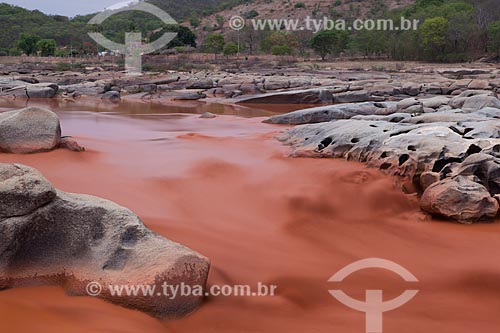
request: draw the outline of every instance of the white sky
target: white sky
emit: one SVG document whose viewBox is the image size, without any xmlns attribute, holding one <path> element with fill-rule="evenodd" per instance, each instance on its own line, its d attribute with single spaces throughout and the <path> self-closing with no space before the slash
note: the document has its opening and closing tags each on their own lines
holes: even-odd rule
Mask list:
<svg viewBox="0 0 500 333">
<path fill-rule="evenodd" d="M 37 9 L 47 14 L 55 14 L 69 16 L 73 17 L 79 14 L 82 15 L 93 13 L 103 10 L 108 7 L 118 3 L 124 2 L 126 0 L 51 0 L 0 0 L 0 2 L 8 3 L 32 10 Z"/>
</svg>

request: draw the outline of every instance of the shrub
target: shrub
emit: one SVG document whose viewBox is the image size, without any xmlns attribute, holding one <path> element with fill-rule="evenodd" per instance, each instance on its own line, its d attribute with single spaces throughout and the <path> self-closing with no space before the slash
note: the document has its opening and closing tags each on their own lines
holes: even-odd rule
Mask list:
<svg viewBox="0 0 500 333">
<path fill-rule="evenodd" d="M 276 45 L 272 47 L 271 52 L 273 55 L 280 56 L 290 55 L 291 53 L 291 49 L 289 46 L 285 45 Z"/>
<path fill-rule="evenodd" d="M 238 52 L 238 46 L 237 44 L 233 42 L 230 42 L 225 45 L 224 46 L 223 50 L 223 54 L 227 56 L 236 55 Z"/>
</svg>

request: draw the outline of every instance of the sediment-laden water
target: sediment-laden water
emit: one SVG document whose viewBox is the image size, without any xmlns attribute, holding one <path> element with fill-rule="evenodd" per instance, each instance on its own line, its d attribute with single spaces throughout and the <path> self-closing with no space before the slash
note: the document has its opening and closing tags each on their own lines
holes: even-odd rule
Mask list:
<svg viewBox="0 0 500 333">
<path fill-rule="evenodd" d="M 420 289 L 419 294 L 408 304 L 384 315 L 384 332 L 435 332 L 446 333 L 495 332 L 500 324 L 500 267 L 498 263 L 500 224 L 462 225 L 429 220 L 419 209 L 417 200 L 402 193 L 394 184 L 394 179 L 361 164 L 331 159 L 292 159 L 287 157 L 287 149 L 272 138 L 284 128 L 260 123 L 268 111 L 193 104 L 149 108 L 140 104 L 123 104 L 112 108 L 86 104 L 70 106 L 52 105 L 62 119 L 63 135 L 72 135 L 88 149 L 84 154 L 63 150 L 24 156 L 0 154 L 0 162 L 25 164 L 37 168 L 59 189 L 69 192 L 90 194 L 112 200 L 134 211 L 150 228 L 211 258 L 212 262 L 209 285 L 273 283 L 278 286 L 276 297 L 210 297 L 198 311 L 183 319 L 162 322 L 139 312 L 129 310 L 88 297 L 68 297 L 57 287 L 38 287 L 0 291 L 0 331 L 49 333 L 110 332 L 364 332 L 364 314 L 345 307 L 328 294 L 328 290 L 340 288 L 353 297 L 363 299 L 365 289 L 383 289 L 385 300 L 394 298 L 407 289 Z M 391 273 L 378 269 L 366 270 L 350 277 L 340 285 L 326 282 L 339 269 L 357 260 L 372 257 L 385 258 L 396 262 L 411 271 L 421 282 L 410 285 Z M 222 114 L 214 119 L 200 119 L 196 113 L 211 111 Z M 0 105 L 9 109 L 15 105 Z"/>
</svg>

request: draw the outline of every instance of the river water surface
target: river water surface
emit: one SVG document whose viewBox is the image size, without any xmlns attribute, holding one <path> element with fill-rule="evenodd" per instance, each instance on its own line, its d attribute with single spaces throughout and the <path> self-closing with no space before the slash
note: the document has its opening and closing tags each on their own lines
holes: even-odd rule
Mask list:
<svg viewBox="0 0 500 333">
<path fill-rule="evenodd" d="M 365 324 L 364 314 L 345 307 L 329 295 L 328 289 L 342 289 L 351 296 L 362 300 L 366 289 L 382 289 L 386 300 L 399 296 L 405 289 L 419 289 L 419 294 L 402 308 L 384 314 L 384 332 L 407 333 L 435 332 L 444 333 L 497 332 L 500 325 L 500 224 L 461 225 L 431 220 L 419 211 L 417 199 L 404 195 L 394 184 L 394 179 L 357 163 L 331 159 L 294 159 L 287 157 L 288 149 L 274 139 L 275 135 L 287 128 L 260 123 L 275 110 L 272 106 L 266 110 L 194 103 L 160 106 L 132 103 L 113 106 L 81 102 L 77 104 L 53 104 L 48 106 L 60 115 L 64 135 L 74 136 L 87 150 L 84 154 L 62 150 L 25 156 L 0 154 L 0 162 L 25 164 L 37 168 L 59 189 L 69 192 L 96 195 L 116 202 L 134 211 L 150 228 L 168 238 L 181 243 L 209 257 L 213 263 L 208 282 L 212 285 L 264 283 L 278 285 L 276 297 L 210 297 L 194 314 L 182 319 L 162 322 L 142 313 L 126 309 L 89 297 L 67 297 L 59 287 L 40 287 L 0 291 L 0 332 L 80 333 L 91 332 L 330 332 L 354 333 L 364 332 Z M 391 273 L 380 269 L 369 269 L 353 275 L 340 284 L 328 283 L 328 279 L 341 268 L 355 261 L 373 257 L 392 260 L 410 270 L 421 282 L 410 285 Z M 208 111 L 220 114 L 216 119 L 200 119 L 199 114 Z M 2 102 L 2 110 L 24 107 L 24 105 Z"/>
</svg>

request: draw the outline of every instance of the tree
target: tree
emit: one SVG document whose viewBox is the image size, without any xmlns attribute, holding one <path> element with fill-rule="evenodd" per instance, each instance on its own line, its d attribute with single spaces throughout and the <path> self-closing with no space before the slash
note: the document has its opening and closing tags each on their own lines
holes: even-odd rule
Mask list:
<svg viewBox="0 0 500 333">
<path fill-rule="evenodd" d="M 286 46 L 292 51 L 299 47 L 299 43 L 298 39 L 296 35 L 290 32 L 286 31 L 274 31 L 265 38 L 262 42 L 261 49 L 266 52 L 272 51 L 273 46 Z"/>
<path fill-rule="evenodd" d="M 488 33 L 488 45 L 489 51 L 494 52 L 495 52 L 496 56 L 500 56 L 500 21 L 495 21 L 489 26 Z"/>
<path fill-rule="evenodd" d="M 223 16 L 219 15 L 216 15 L 216 19 L 218 30 L 219 28 L 222 32 L 223 30 L 223 28 L 225 20 Z"/>
<path fill-rule="evenodd" d="M 212 53 L 216 55 L 219 53 L 223 52 L 224 47 L 225 43 L 224 36 L 221 34 L 212 34 L 207 36 L 204 42 L 204 48 L 205 52 Z"/>
<path fill-rule="evenodd" d="M 53 39 L 42 39 L 38 41 L 36 45 L 37 49 L 43 57 L 53 56 L 55 55 L 56 45 L 56 41 Z"/>
<path fill-rule="evenodd" d="M 345 49 L 346 49 L 348 41 L 348 37 L 347 33 L 343 31 L 331 30 L 323 30 L 316 34 L 311 41 L 311 46 L 316 53 L 321 56 L 322 60 L 325 60 L 328 55 L 337 55 Z"/>
<path fill-rule="evenodd" d="M 292 52 L 290 47 L 286 45 L 276 45 L 272 47 L 271 51 L 272 55 L 280 56 L 291 55 Z"/>
<path fill-rule="evenodd" d="M 40 42 L 40 37 L 29 34 L 21 33 L 20 36 L 19 40 L 17 42 L 17 47 L 29 56 L 37 52 L 37 44 L 39 40 Z"/>
<path fill-rule="evenodd" d="M 448 29 L 449 23 L 447 19 L 443 17 L 436 17 L 432 18 L 426 19 L 420 28 L 420 32 L 422 39 L 421 43 L 424 50 L 428 55 L 428 60 L 436 60 L 439 54 L 442 54 L 447 43 Z"/>
<path fill-rule="evenodd" d="M 191 27 L 196 28 L 200 26 L 201 22 L 200 18 L 195 14 L 193 14 L 190 18 L 189 20 Z"/>
<path fill-rule="evenodd" d="M 230 43 L 225 44 L 223 50 L 223 54 L 226 56 L 236 55 L 239 51 L 238 46 L 237 44 L 233 42 L 228 42 Z"/>
</svg>

